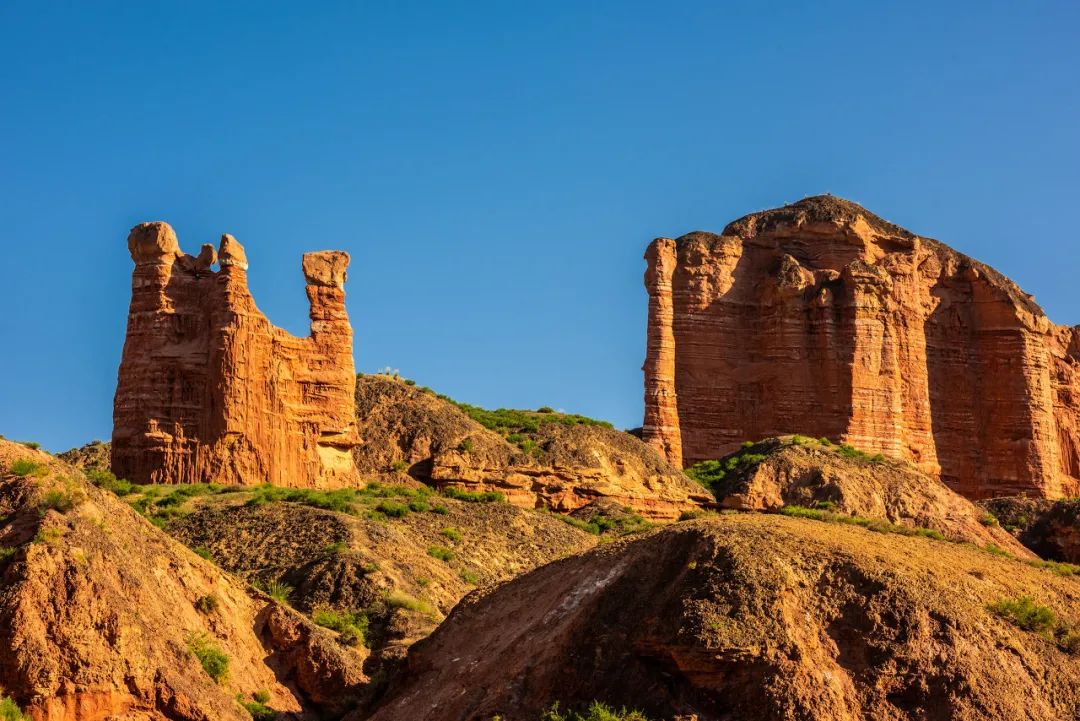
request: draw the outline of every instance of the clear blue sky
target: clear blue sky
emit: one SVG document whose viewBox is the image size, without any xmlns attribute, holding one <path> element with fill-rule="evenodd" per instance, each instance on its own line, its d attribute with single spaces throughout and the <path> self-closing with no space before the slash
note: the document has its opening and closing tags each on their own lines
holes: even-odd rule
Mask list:
<svg viewBox="0 0 1080 721">
<path fill-rule="evenodd" d="M 640 424 L 646 313 L 642 253 L 652 237 L 721 227 L 742 214 L 825 191 L 848 197 L 893 221 L 987 261 L 1033 292 L 1056 323 L 1080 324 L 1076 211 L 1080 188 L 1080 3 L 1070 2 L 580 2 L 52 2 L 9 0 L 0 5 L 0 225 L 5 272 L 0 297 L 0 433 L 59 450 L 111 434 L 111 405 L 126 319 L 131 266 L 125 243 L 128 228 L 142 220 L 167 219 L 189 252 L 229 231 L 247 246 L 256 301 L 277 325 L 305 334 L 307 307 L 299 265 L 302 251 L 341 247 L 354 257 L 348 291 L 361 371 L 390 366 L 453 397 L 488 406 L 554 406 L 632 426 Z"/>
</svg>

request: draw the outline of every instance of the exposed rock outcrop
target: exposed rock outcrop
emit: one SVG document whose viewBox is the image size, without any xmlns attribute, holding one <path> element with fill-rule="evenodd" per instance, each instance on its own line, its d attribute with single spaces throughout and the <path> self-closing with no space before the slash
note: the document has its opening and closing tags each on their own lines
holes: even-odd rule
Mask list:
<svg viewBox="0 0 1080 721">
<path fill-rule="evenodd" d="M 368 681 L 361 669 L 363 658 L 293 611 L 285 609 L 171 539 L 110 493 L 88 484 L 77 469 L 42 453 L 0 440 L 0 650 L 0 687 L 36 721 L 164 721 L 250 720 L 251 716 L 237 701 L 265 691 L 269 708 L 311 719 L 326 710 L 343 711 Z M 220 653 L 210 666 L 203 666 L 198 653 Z M 8 470 L 18 460 L 36 464 L 16 469 L 22 476 Z"/>
<path fill-rule="evenodd" d="M 659 238 L 648 248 L 645 281 L 650 297 L 643 437 L 676 465 L 721 457 L 744 441 L 796 432 L 846 441 L 858 448 L 909 460 L 969 498 L 1028 493 L 1052 498 L 1080 494 L 1080 329 L 1053 325 L 1032 298 L 998 272 L 939 243 L 884 221 L 857 205 L 828 195 L 735 220 L 719 235 L 695 231 L 676 240 Z"/>
<path fill-rule="evenodd" d="M 1074 580 L 957 544 L 877 533 L 849 526 L 760 514 L 735 514 L 673 526 L 639 540 L 609 545 L 540 568 L 488 592 L 467 596 L 432 635 L 409 650 L 408 673 L 394 683 L 373 715 L 350 717 L 382 721 L 408 719 L 533 721 L 556 700 L 567 710 L 597 700 L 644 710 L 650 718 L 846 721 L 869 719 L 965 721 L 1058 721 L 1075 718 L 1080 706 L 1080 657 L 1068 654 L 1050 634 L 1021 630 L 987 609 L 998 600 L 1030 596 L 1073 624 L 1080 616 Z"/>
<path fill-rule="evenodd" d="M 177 483 L 272 484 L 299 487 L 331 487 L 356 483 L 350 451 L 356 445 L 352 333 L 344 302 L 344 284 L 349 258 L 345 252 L 327 251 L 305 254 L 302 264 L 310 303 L 311 335 L 301 339 L 273 326 L 256 306 L 247 286 L 248 261 L 243 247 L 230 235 L 223 236 L 218 251 L 206 244 L 197 258 L 181 253 L 171 226 L 157 221 L 133 228 L 127 242 L 134 262 L 132 297 L 114 407 L 112 470 L 117 476 L 139 483 Z"/>
<path fill-rule="evenodd" d="M 601 425 L 562 423 L 567 417 L 554 413 L 532 413 L 529 418 L 536 421 L 536 429 L 504 436 L 481 425 L 453 403 L 431 392 L 385 376 L 364 376 L 357 380 L 358 431 L 364 442 L 354 453 L 358 469 L 365 477 L 384 475 L 397 463 L 408 469 L 409 475 L 440 488 L 450 487 L 472 492 L 499 491 L 514 505 L 569 512 L 602 498 L 620 503 L 653 520 L 673 520 L 706 499 L 700 488 L 635 436 Z M 508 438 L 520 438 L 520 445 L 509 442 Z"/>
</svg>

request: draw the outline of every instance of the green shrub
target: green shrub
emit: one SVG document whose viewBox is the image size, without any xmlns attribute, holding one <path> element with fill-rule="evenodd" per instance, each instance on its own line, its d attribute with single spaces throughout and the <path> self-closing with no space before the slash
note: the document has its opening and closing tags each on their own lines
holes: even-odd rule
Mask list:
<svg viewBox="0 0 1080 721">
<path fill-rule="evenodd" d="M 470 438 L 466 438 L 460 442 L 458 447 L 458 451 L 464 453 L 471 453 L 473 450 L 473 446 L 472 442 Z"/>
<path fill-rule="evenodd" d="M 584 714 L 572 712 L 562 713 L 559 708 L 560 704 L 557 702 L 542 714 L 540 721 L 649 721 L 647 717 L 639 711 L 623 708 L 617 710 L 602 703 L 594 701 L 589 705 Z"/>
<path fill-rule="evenodd" d="M 0 721 L 30 721 L 30 718 L 24 714 L 17 704 L 11 699 L 5 696 L 0 696 Z"/>
<path fill-rule="evenodd" d="M 1060 576 L 1073 576 L 1080 575 L 1080 566 L 1062 562 L 1038 560 L 1029 560 L 1024 562 L 1033 567 L 1048 570 Z"/>
<path fill-rule="evenodd" d="M 51 509 L 61 513 L 66 513 L 72 510 L 85 500 L 85 494 L 73 484 L 67 484 L 64 489 L 55 488 L 48 491 L 43 495 L 38 505 L 39 511 L 44 512 Z"/>
<path fill-rule="evenodd" d="M 446 396 L 439 397 L 454 404 L 481 425 L 504 436 L 514 433 L 536 433 L 541 425 L 558 424 L 570 426 L 583 425 L 613 428 L 611 423 L 576 414 L 568 414 L 558 413 L 546 406 L 535 412 L 502 408 L 491 410 L 455 401 Z"/>
<path fill-rule="evenodd" d="M 396 460 L 391 463 L 391 470 L 398 472 L 403 472 L 408 469 L 409 465 L 405 460 Z"/>
<path fill-rule="evenodd" d="M 13 475 L 23 477 L 43 477 L 49 474 L 49 470 L 45 464 L 34 461 L 30 459 L 17 459 L 10 464 L 8 472 Z"/>
<path fill-rule="evenodd" d="M 414 512 L 421 513 L 426 512 L 430 510 L 428 503 L 422 499 L 414 499 L 409 501 L 408 506 L 409 510 Z"/>
<path fill-rule="evenodd" d="M 220 602 L 219 598 L 215 594 L 203 595 L 195 601 L 194 606 L 198 611 L 204 614 L 209 614 L 215 611 L 219 608 Z"/>
<path fill-rule="evenodd" d="M 997 527 L 999 523 L 998 519 L 991 513 L 988 512 L 981 515 L 979 519 L 980 523 L 985 526 L 990 527 Z"/>
<path fill-rule="evenodd" d="M 390 608 L 398 608 L 430 615 L 434 615 L 434 609 L 428 604 L 423 601 L 403 592 L 396 591 L 387 594 L 385 598 L 386 605 Z"/>
<path fill-rule="evenodd" d="M 280 603 L 287 603 L 294 588 L 278 580 L 262 581 L 256 580 L 251 583 L 255 588 L 264 592 L 272 599 Z"/>
<path fill-rule="evenodd" d="M 341 611 L 328 608 L 316 608 L 312 615 L 312 620 L 317 624 L 335 631 L 339 633 L 342 642 L 351 645 L 367 645 L 367 633 L 369 626 L 369 618 L 365 613 L 356 611 Z"/>
<path fill-rule="evenodd" d="M 766 455 L 755 453 L 748 453 L 748 449 L 753 448 L 755 444 L 749 441 L 743 444 L 743 450 L 722 460 L 708 460 L 700 462 L 688 468 L 684 472 L 688 477 L 697 482 L 717 498 L 722 492 L 721 484 L 730 473 L 742 473 L 748 471 L 766 459 Z"/>
<path fill-rule="evenodd" d="M 345 552 L 349 549 L 349 545 L 344 541 L 339 541 L 328 545 L 324 549 L 324 553 L 331 556 L 337 555 Z"/>
<path fill-rule="evenodd" d="M 1054 626 L 1057 620 L 1056 615 L 1050 608 L 1036 604 L 1031 597 L 1025 596 L 1015 600 L 1002 599 L 988 605 L 988 609 L 993 613 L 1009 621 L 1023 630 L 1040 632 L 1048 630 Z"/>
<path fill-rule="evenodd" d="M 389 500 L 382 500 L 375 508 L 376 511 L 383 514 L 388 517 L 395 518 L 402 518 L 408 515 L 410 509 L 407 505 Z"/>
<path fill-rule="evenodd" d="M 1059 625 L 1054 634 L 1056 643 L 1062 650 L 1071 655 L 1075 655 L 1080 654 L 1080 629 L 1075 625 Z"/>
<path fill-rule="evenodd" d="M 20 444 L 30 449 L 35 450 L 40 449 L 41 445 L 39 442 L 31 441 L 19 441 Z"/>
<path fill-rule="evenodd" d="M 831 446 L 833 445 L 832 441 L 828 438 L 823 436 L 818 439 L 818 442 L 825 446 Z"/>
<path fill-rule="evenodd" d="M 127 480 L 119 479 L 110 471 L 102 469 L 90 469 L 85 472 L 87 477 L 94 485 L 111 492 L 118 496 L 125 496 L 135 492 L 138 487 Z"/>
<path fill-rule="evenodd" d="M 439 560 L 446 562 L 452 561 L 455 555 L 452 550 L 451 550 L 442 546 L 434 545 L 427 548 L 427 554 Z"/>
<path fill-rule="evenodd" d="M 265 690 L 260 690 L 253 693 L 252 696 L 253 700 L 259 703 L 268 703 L 271 697 L 270 693 Z"/>
<path fill-rule="evenodd" d="M 229 658 L 217 645 L 204 634 L 193 633 L 188 636 L 187 643 L 188 649 L 199 661 L 206 673 L 217 683 L 223 683 L 228 677 Z"/>
<path fill-rule="evenodd" d="M 984 551 L 992 555 L 1000 557 L 1011 558 L 1012 554 L 993 543 L 987 543 L 983 548 Z"/>
<path fill-rule="evenodd" d="M 896 524 L 884 519 L 870 519 L 838 512 L 830 510 L 836 506 L 829 502 L 820 502 L 817 507 L 812 508 L 796 505 L 785 506 L 779 510 L 780 514 L 791 517 L 860 526 L 873 532 L 894 534 L 908 536 L 919 536 L 941 541 L 949 541 L 947 537 L 939 531 L 935 529 L 912 527 L 900 524 Z"/>
<path fill-rule="evenodd" d="M 459 573 L 459 577 L 466 583 L 472 585 L 478 585 L 480 580 L 478 574 L 466 569 L 462 569 Z"/>
<path fill-rule="evenodd" d="M 248 701 L 243 698 L 242 694 L 238 694 L 236 698 L 237 700 L 251 716 L 254 721 L 273 721 L 278 718 L 279 714 L 277 711 L 267 706 L 265 701 L 259 701 L 256 697 L 260 694 L 265 694 L 267 702 L 269 699 L 269 692 L 261 691 L 252 695 L 254 700 Z"/>
<path fill-rule="evenodd" d="M 0 564 L 6 563 L 10 559 L 17 553 L 18 549 L 13 547 L 0 546 Z"/>
<path fill-rule="evenodd" d="M 448 488 L 443 491 L 443 495 L 456 500 L 473 503 L 505 502 L 505 497 L 503 494 L 496 492 L 472 492 L 464 491 L 454 488 Z"/>
<path fill-rule="evenodd" d="M 200 546 L 192 549 L 193 552 L 200 557 L 206 560 L 213 561 L 213 557 L 211 551 L 205 548 Z"/>
<path fill-rule="evenodd" d="M 431 506 L 430 511 L 433 513 L 441 515 L 445 515 L 449 513 L 449 509 L 445 505 L 437 504 Z"/>
<path fill-rule="evenodd" d="M 548 406 L 543 406 L 538 408 L 536 412 L 543 414 L 555 413 L 554 409 Z"/>
<path fill-rule="evenodd" d="M 462 540 L 462 533 L 457 529 L 450 526 L 439 531 L 441 535 L 452 541 L 457 542 Z"/>
</svg>

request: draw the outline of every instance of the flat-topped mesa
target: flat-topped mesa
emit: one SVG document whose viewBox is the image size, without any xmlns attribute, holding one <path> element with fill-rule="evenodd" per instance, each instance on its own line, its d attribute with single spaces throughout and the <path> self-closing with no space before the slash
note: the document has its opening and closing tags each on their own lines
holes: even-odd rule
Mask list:
<svg viewBox="0 0 1080 721">
<path fill-rule="evenodd" d="M 728 225 L 721 235 L 696 231 L 675 240 L 659 238 L 648 247 L 645 284 L 650 296 L 645 385 L 644 438 L 678 466 L 721 457 L 745 441 L 795 432 L 828 437 L 907 460 L 971 498 L 1026 494 L 1053 498 L 1080 494 L 1080 329 L 1053 325 L 1032 298 L 1000 273 L 932 239 L 919 237 L 843 199 L 820 195 L 781 208 L 748 215 Z"/>
<path fill-rule="evenodd" d="M 327 251 L 305 254 L 302 265 L 310 303 L 311 335 L 302 339 L 272 325 L 256 306 L 247 285 L 248 260 L 242 245 L 230 235 L 223 235 L 218 250 L 205 244 L 197 257 L 182 253 L 172 228 L 164 222 L 142 223 L 132 230 L 127 243 L 133 259 L 132 298 L 114 405 L 112 468 L 116 475 L 140 483 L 195 483 L 255 484 L 267 482 L 283 486 L 317 488 L 353 485 L 358 481 L 350 450 L 358 444 L 355 415 L 355 378 L 352 330 L 346 313 L 344 287 L 349 259 L 347 252 Z"/>
</svg>

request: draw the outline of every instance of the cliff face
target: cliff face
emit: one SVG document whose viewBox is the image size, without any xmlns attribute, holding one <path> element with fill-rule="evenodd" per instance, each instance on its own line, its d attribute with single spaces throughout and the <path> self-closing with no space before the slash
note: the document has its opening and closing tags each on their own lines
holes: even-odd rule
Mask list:
<svg viewBox="0 0 1080 721">
<path fill-rule="evenodd" d="M 356 445 L 352 332 L 345 309 L 343 285 L 349 260 L 347 253 L 332 251 L 305 254 L 302 262 L 311 309 L 311 337 L 298 338 L 272 325 L 258 309 L 247 287 L 247 260 L 243 247 L 229 235 L 223 236 L 218 251 L 206 244 L 197 258 L 181 253 L 173 230 L 166 223 L 145 223 L 133 229 L 127 242 L 135 264 L 127 332 L 115 396 L 111 467 L 117 476 L 141 483 L 173 483 L 214 482 L 232 484 L 272 483 L 281 486 L 324 487 L 351 484 L 355 477 L 350 450 Z"/>
<path fill-rule="evenodd" d="M 695 231 L 676 240 L 660 238 L 648 248 L 645 283 L 650 295 L 643 437 L 676 465 L 717 458 L 737 448 L 741 441 L 795 432 L 840 439 L 864 450 L 906 459 L 967 496 L 975 498 L 1024 493 L 1053 497 L 1080 494 L 1080 329 L 1053 325 L 1030 296 L 996 271 L 941 244 L 885 222 L 854 203 L 822 195 L 736 220 L 719 235 Z"/>
</svg>

